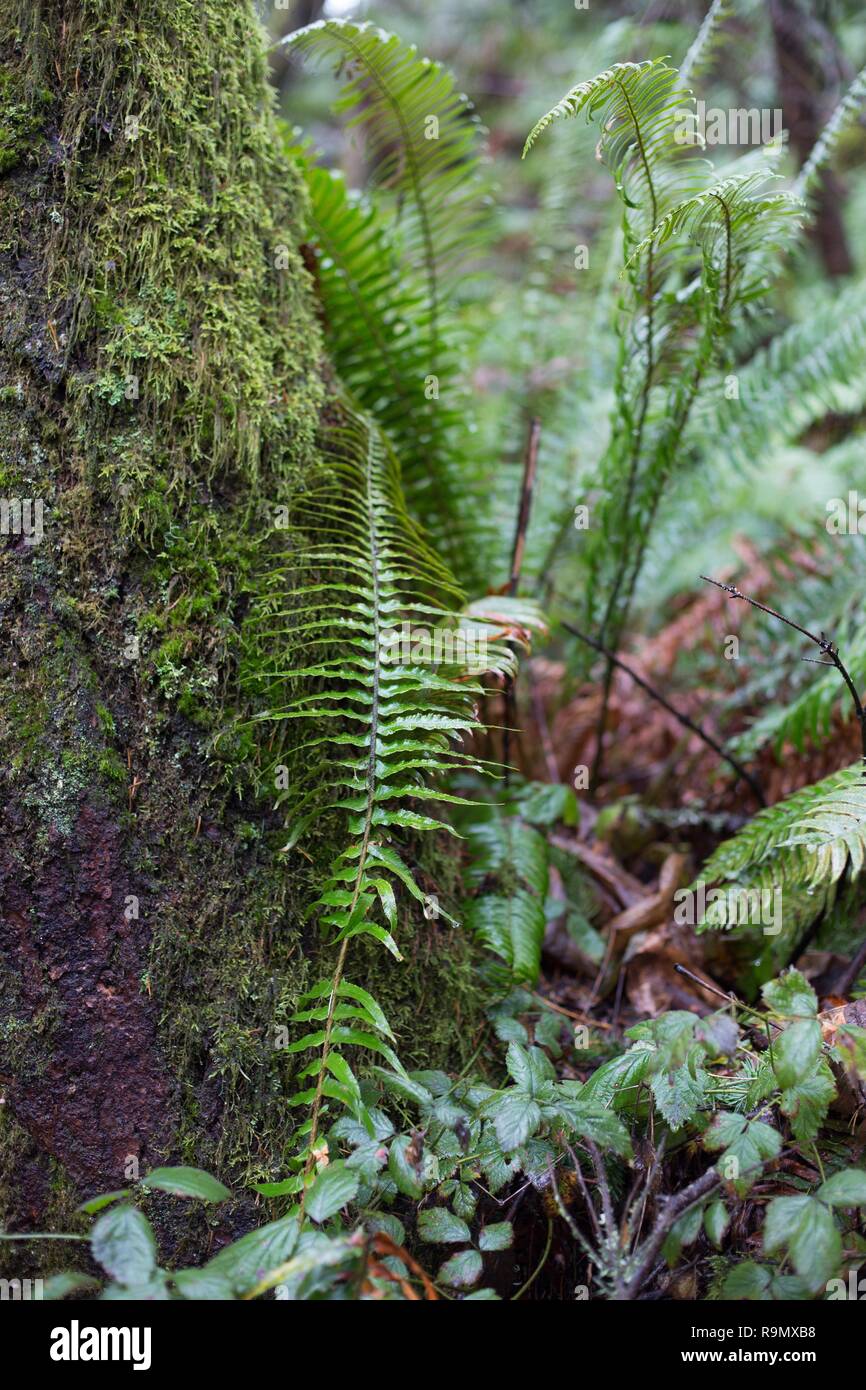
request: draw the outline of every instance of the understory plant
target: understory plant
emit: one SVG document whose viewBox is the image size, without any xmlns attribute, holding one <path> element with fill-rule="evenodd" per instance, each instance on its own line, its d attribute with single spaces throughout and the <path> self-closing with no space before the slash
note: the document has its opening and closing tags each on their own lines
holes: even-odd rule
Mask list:
<svg viewBox="0 0 866 1390">
<path fill-rule="evenodd" d="M 821 350 L 815 321 L 764 333 L 775 278 L 808 221 L 813 187 L 860 106 L 859 78 L 797 181 L 785 182 L 783 143 L 715 163 L 690 131 L 694 92 L 728 7 L 716 0 L 681 71 L 665 59 L 615 63 L 569 89 L 528 134 L 527 155 L 560 120 L 592 123 L 616 200 L 606 235 L 615 272 L 603 285 L 608 422 L 579 465 L 551 480 L 552 452 L 541 457 L 538 511 L 509 558 L 503 551 L 499 482 L 486 428 L 476 428 L 468 385 L 485 352 L 477 302 L 467 287 L 490 255 L 497 229 L 479 119 L 444 69 L 372 25 L 328 19 L 288 36 L 290 52 L 338 71 L 339 110 L 362 137 L 367 184 L 353 192 L 294 131 L 285 138 L 308 184 L 308 249 L 337 388 L 319 426 L 319 465 L 297 486 L 287 521 L 275 528 L 271 577 L 254 617 L 245 680 L 256 705 L 266 782 L 285 814 L 287 872 L 301 854 L 314 863 L 321 887 L 307 909 L 327 966 L 292 1016 L 286 1065 L 296 1066 L 294 1156 L 254 1189 L 272 1219 L 225 1245 L 200 1269 L 163 1266 L 148 1213 L 156 1192 L 205 1203 L 214 1220 L 236 1194 L 199 1169 L 157 1169 L 135 1187 L 86 1202 L 89 1250 L 104 1279 L 71 1268 L 48 1287 L 52 1296 L 99 1289 L 107 1299 L 515 1299 L 552 1286 L 555 1245 L 558 1296 L 633 1300 L 700 1264 L 710 1296 L 749 1299 L 825 1298 L 866 1256 L 866 1176 L 848 1133 L 866 1081 L 866 1030 L 844 1020 L 830 1026 L 805 975 L 785 966 L 805 931 L 837 901 L 856 895 L 866 856 L 866 796 L 859 762 L 758 813 L 708 857 L 698 877 L 707 885 L 783 894 L 783 936 L 748 982 L 760 1004 L 731 992 L 715 1014 L 668 1010 L 625 1031 L 546 1000 L 537 988 L 546 930 L 560 917 L 585 958 L 602 970 L 605 949 L 591 887 L 560 841 L 579 819 L 573 789 L 516 776 L 485 728 L 500 721 L 525 651 L 547 628 L 536 597 L 548 598 L 552 623 L 577 611 L 604 659 L 595 776 L 600 781 L 615 655 L 628 635 L 657 534 L 684 478 L 698 484 L 721 447 L 753 455 L 790 437 L 785 390 L 798 400 L 799 431 L 815 420 L 866 339 L 866 293 L 860 284 L 846 290 L 848 332 Z M 483 962 L 489 1025 L 461 1074 L 406 1067 L 389 1017 L 355 967 L 354 948 L 373 942 L 399 971 L 408 903 L 445 930 L 470 932 Z M 418 841 L 463 839 L 463 900 L 456 908 L 419 869 Z M 515 1253 L 526 1221 L 544 1232 L 533 1267 Z M 767 716 L 751 747 L 789 732 L 792 710 Z M 580 388 L 570 381 L 551 411 L 553 438 Z M 276 635 L 291 641 L 291 664 L 261 658 Z M 852 680 L 866 671 L 863 632 L 857 626 Z M 732 1234 L 746 1231 L 754 1258 L 739 1260 Z"/>
</svg>

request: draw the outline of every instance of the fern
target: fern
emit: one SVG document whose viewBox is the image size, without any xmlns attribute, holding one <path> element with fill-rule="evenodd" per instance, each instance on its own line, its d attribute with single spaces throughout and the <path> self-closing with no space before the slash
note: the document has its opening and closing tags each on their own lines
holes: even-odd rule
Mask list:
<svg viewBox="0 0 866 1390">
<path fill-rule="evenodd" d="M 798 196 L 805 197 L 815 192 L 822 172 L 832 158 L 842 136 L 848 128 L 860 115 L 866 95 L 866 68 L 862 68 L 854 79 L 845 95 L 831 116 L 798 176 L 794 188 Z"/>
<path fill-rule="evenodd" d="M 688 85 L 694 78 L 707 70 L 721 41 L 720 27 L 734 10 L 730 0 L 713 0 L 694 40 L 684 58 L 680 70 L 681 79 L 684 85 Z"/>
<path fill-rule="evenodd" d="M 866 281 L 849 285 L 837 295 L 823 298 L 803 321 L 793 324 L 737 370 L 738 399 L 721 401 L 698 427 L 701 441 L 715 438 L 713 453 L 731 454 L 743 464 L 771 446 L 796 438 L 830 411 L 857 412 L 866 402 Z"/>
<path fill-rule="evenodd" d="M 544 908 L 548 884 L 548 850 L 545 837 L 519 817 L 492 807 L 490 819 L 474 822 L 467 834 L 472 861 L 467 877 L 469 886 L 482 891 L 467 903 L 467 923 L 482 942 L 508 966 L 515 981 L 534 985 L 538 976 L 546 921 Z"/>
<path fill-rule="evenodd" d="M 291 827 L 290 846 L 325 812 L 345 822 L 349 843 L 332 865 L 315 908 L 339 949 L 334 974 L 310 990 L 293 1022 L 322 1025 L 292 1042 L 291 1052 L 317 1049 L 319 1054 L 300 1075 L 314 1083 L 293 1098 L 293 1104 L 310 1106 L 304 1162 L 307 1175 L 313 1168 L 323 1106 L 332 1098 L 365 1124 L 370 1122 L 344 1049 L 352 1045 L 380 1054 L 398 1075 L 403 1073 L 385 1015 L 365 990 L 344 978 L 349 944 L 359 934 L 376 938 L 398 959 L 396 881 L 418 900 L 425 898 L 391 840 L 396 833 L 449 830 L 449 826 L 415 808 L 424 800 L 465 801 L 429 785 L 459 766 L 481 770 L 476 760 L 452 744 L 479 727 L 473 702 L 482 692 L 458 666 L 411 659 L 385 639 L 403 626 L 444 631 L 455 621 L 461 593 L 406 512 L 396 459 L 376 423 L 344 403 L 325 429 L 322 444 L 325 466 L 296 498 L 286 559 L 272 574 L 273 597 L 259 619 L 258 646 L 286 626 L 307 657 L 290 673 L 277 668 L 255 673 L 258 688 L 277 701 L 258 716 L 280 726 L 313 723 L 312 737 L 296 743 L 292 763 L 304 767 L 284 797 Z M 283 694 L 288 677 L 295 693 L 287 700 Z"/>
<path fill-rule="evenodd" d="M 843 876 L 852 882 L 859 877 L 866 861 L 866 780 L 863 762 L 859 762 L 757 814 L 736 836 L 720 845 L 704 866 L 699 879 L 706 885 L 722 885 L 738 893 L 780 893 L 788 936 L 814 921 L 832 903 Z M 726 903 L 719 900 L 710 905 L 700 926 L 706 928 L 726 925 Z"/>
<path fill-rule="evenodd" d="M 446 69 L 419 57 L 415 49 L 372 25 L 326 19 L 296 32 L 285 41 L 293 50 L 337 67 L 344 82 L 337 109 L 365 134 L 374 202 L 350 194 L 342 179 L 314 165 L 307 152 L 294 151 L 306 173 L 311 205 L 311 239 L 318 253 L 318 280 L 329 328 L 329 342 L 338 371 L 364 408 L 375 414 L 399 456 L 408 500 L 423 512 L 430 537 L 473 589 L 487 581 L 478 531 L 479 471 L 466 468 L 472 452 L 469 403 L 462 380 L 469 347 L 456 305 L 456 291 L 489 239 L 488 201 L 481 163 L 482 129 L 467 99 L 458 93 Z"/>
</svg>

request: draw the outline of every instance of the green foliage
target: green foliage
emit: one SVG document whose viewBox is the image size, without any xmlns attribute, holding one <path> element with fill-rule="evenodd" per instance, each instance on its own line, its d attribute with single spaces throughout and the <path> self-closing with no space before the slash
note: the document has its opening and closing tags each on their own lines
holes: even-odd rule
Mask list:
<svg viewBox="0 0 866 1390">
<path fill-rule="evenodd" d="M 814 991 L 795 971 L 765 985 L 767 1046 L 757 1048 L 735 1008 L 706 1017 L 672 1011 L 628 1029 L 628 1051 L 609 1046 L 588 1080 L 585 1049 L 565 1045 L 563 1021 L 534 998 L 555 859 L 564 881 L 566 915 L 584 905 L 546 831 L 577 819 L 570 790 L 519 783 L 481 811 L 463 792 L 486 767 L 460 744 L 479 732 L 483 674 L 514 676 L 516 631 L 538 625 L 536 608 L 492 594 L 468 606 L 453 573 L 492 585 L 483 549 L 490 518 L 478 505 L 479 467 L 459 386 L 468 350 L 457 284 L 485 244 L 478 122 L 446 72 L 375 27 L 328 20 L 288 37 L 291 49 L 337 67 L 345 83 L 338 107 L 364 135 L 372 196 L 352 194 L 303 148 L 292 148 L 310 194 L 310 238 L 332 360 L 342 383 L 320 425 L 320 466 L 308 469 L 292 496 L 290 526 L 268 538 L 281 551 L 250 619 L 246 679 L 272 737 L 267 770 L 287 819 L 286 851 L 305 841 L 319 870 L 323 844 L 336 842 L 309 917 L 327 938 L 334 965 L 298 1001 L 287 1058 L 302 1057 L 297 1155 L 254 1189 L 282 1215 L 217 1252 L 202 1268 L 163 1269 L 147 1210 L 155 1192 L 225 1203 L 233 1193 L 199 1169 L 158 1168 L 133 1188 L 92 1198 L 90 1251 L 109 1279 L 104 1297 L 125 1299 L 400 1298 L 434 1286 L 415 1258 L 443 1246 L 435 1283 L 448 1297 L 496 1298 L 497 1256 L 513 1247 L 514 1228 L 498 1209 L 520 1183 L 543 1198 L 590 1262 L 602 1295 L 627 1298 L 661 1250 L 671 1266 L 700 1240 L 723 1252 L 735 1209 L 769 1170 L 780 1183 L 782 1146 L 811 1148 L 837 1089 L 830 1062 L 863 1068 L 863 1038 L 848 1028 L 832 1050 L 823 1041 Z M 748 339 L 749 319 L 800 213 L 790 192 L 779 192 L 765 153 L 713 168 L 677 137 L 691 77 L 704 66 L 728 6 L 716 0 L 680 73 L 663 61 L 616 64 L 571 90 L 531 131 L 526 150 L 558 119 L 583 114 L 600 129 L 599 149 L 620 200 L 622 237 L 610 239 L 621 275 L 609 431 L 596 479 L 602 495 L 583 559 L 589 615 L 615 645 L 624 630 L 653 524 L 671 479 L 701 448 L 714 408 L 698 408 Z M 405 1067 L 391 1023 L 373 992 L 351 980 L 351 942 L 382 945 L 396 962 L 402 958 L 400 907 L 408 898 L 453 925 L 411 855 L 421 835 L 466 834 L 467 926 L 497 959 L 487 975 L 501 988 L 490 1018 L 508 1053 L 460 1076 Z M 799 931 L 862 873 L 865 843 L 863 769 L 856 765 L 760 814 L 709 859 L 701 880 L 746 892 L 781 890 L 788 927 Z M 762 1236 L 764 1260 L 729 1272 L 723 1287 L 730 1298 L 811 1297 L 841 1268 L 846 1212 L 866 1206 L 863 1171 L 833 1163 L 829 1175 L 769 1201 Z M 749 445 L 775 438 L 775 415 L 760 399 L 762 374 L 790 365 L 801 425 L 821 418 L 827 381 L 838 405 L 858 399 L 839 384 L 858 343 L 856 326 L 829 346 L 794 329 L 743 366 L 743 406 L 724 427 Z M 706 1165 L 700 1192 L 655 1245 L 644 1223 L 666 1147 Z M 439 640 L 472 623 L 491 641 L 481 667 L 416 641 L 423 629 Z M 566 1208 L 566 1192 L 581 1189 L 587 1221 L 576 1224 Z M 853 108 L 853 96 L 825 140 L 824 160 Z M 85 1286 L 86 1276 L 68 1270 L 54 1296 Z M 163 681 L 175 681 L 174 648 L 161 651 Z M 450 807 L 447 819 L 427 814 L 430 801 Z M 408 631 L 408 651 L 389 639 Z M 551 1060 L 565 1056 L 566 1080 Z"/>
<path fill-rule="evenodd" d="M 760 911 L 778 895 L 781 900 L 786 945 L 790 955 L 791 940 L 832 904 L 842 881 L 855 881 L 862 871 L 866 854 L 866 787 L 863 764 L 858 762 L 758 813 L 735 837 L 722 843 L 702 868 L 699 883 L 721 886 L 722 894 L 709 905 L 698 928 L 730 927 L 732 920 L 744 926 L 764 921 Z M 748 906 L 746 914 L 734 915 L 739 903 Z"/>
<path fill-rule="evenodd" d="M 726 360 L 733 327 L 765 288 L 768 258 L 789 240 L 796 224 L 797 204 L 789 192 L 770 192 L 771 170 L 765 155 L 745 155 L 717 175 L 707 161 L 694 157 L 687 146 L 697 144 L 687 119 L 695 103 L 672 67 L 658 59 L 640 64 L 617 64 L 592 80 L 578 84 L 536 124 L 526 143 L 525 154 L 555 119 L 583 114 L 600 125 L 599 153 L 611 171 L 623 208 L 623 253 L 627 290 L 620 309 L 620 342 L 609 443 L 599 466 L 601 500 L 581 544 L 587 572 L 587 619 L 603 641 L 616 648 L 627 618 L 662 495 L 682 456 L 685 431 L 701 390 L 713 370 Z"/>
<path fill-rule="evenodd" d="M 372 200 L 350 193 L 341 179 L 299 154 L 310 194 L 312 242 L 317 252 L 317 280 L 329 326 L 329 349 L 343 379 L 366 409 L 373 411 L 400 459 L 409 502 L 422 507 L 430 536 L 461 577 L 483 586 L 476 493 L 466 466 L 471 449 L 469 402 L 463 379 L 468 342 L 454 299 L 458 288 L 489 240 L 486 187 L 481 168 L 482 131 L 477 117 L 447 71 L 376 26 L 333 19 L 318 22 L 287 36 L 286 45 L 317 62 L 333 65 L 343 81 L 337 109 L 363 137 Z"/>
<path fill-rule="evenodd" d="M 322 1106 L 333 1100 L 370 1124 L 356 1078 L 343 1053 L 349 1044 L 380 1055 L 398 1072 L 402 1068 L 390 1045 L 393 1035 L 381 1009 L 366 991 L 343 978 L 348 942 L 364 934 L 382 943 L 398 961 L 396 883 L 422 902 L 426 897 L 391 841 L 397 831 L 446 831 L 448 825 L 413 808 L 432 799 L 460 804 L 464 799 L 429 783 L 458 768 L 481 769 L 475 759 L 452 748 L 452 742 L 479 727 L 472 698 L 481 693 L 452 653 L 437 661 L 435 648 L 405 651 L 390 635 L 433 629 L 433 637 L 451 631 L 461 595 L 446 568 L 429 547 L 406 510 L 397 461 L 377 424 L 345 403 L 323 436 L 322 449 L 327 465 L 296 498 L 286 557 L 273 573 L 273 600 L 263 611 L 258 639 L 288 627 L 305 658 L 291 673 L 294 696 L 261 712 L 260 718 L 281 725 L 311 727 L 311 737 L 294 740 L 292 767 L 303 766 L 285 792 L 291 846 L 326 811 L 344 822 L 347 844 L 330 868 L 314 908 L 340 948 L 335 973 L 304 996 L 292 1022 L 317 1026 L 292 1041 L 290 1052 L 320 1049 L 320 1055 L 300 1073 L 313 1084 L 295 1094 L 292 1103 L 310 1108 L 309 1141 L 302 1156 L 310 1174 Z M 266 698 L 281 699 L 287 672 L 259 667 L 251 676 Z"/>
</svg>

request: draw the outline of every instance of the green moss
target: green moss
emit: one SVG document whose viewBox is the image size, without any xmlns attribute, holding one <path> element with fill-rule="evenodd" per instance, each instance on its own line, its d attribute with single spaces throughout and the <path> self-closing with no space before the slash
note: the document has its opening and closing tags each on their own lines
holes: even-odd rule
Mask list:
<svg viewBox="0 0 866 1390">
<path fill-rule="evenodd" d="M 259 636 L 247 616 L 269 589 L 270 516 L 315 464 L 314 436 L 323 396 L 319 330 L 299 254 L 305 203 L 297 170 L 286 164 L 273 125 L 262 39 L 249 5 L 209 0 L 80 0 L 66 13 L 58 0 L 35 7 L 21 2 L 4 47 L 18 92 L 28 93 L 35 132 L 50 124 L 64 162 L 48 162 L 46 142 L 29 141 L 34 158 L 0 188 L 0 255 L 26 252 L 44 277 L 44 303 L 36 313 L 29 297 L 2 305 L 4 366 L 15 385 L 0 394 L 0 457 L 17 490 L 50 500 L 50 527 L 25 576 L 0 554 L 0 608 L 17 662 L 0 668 L 0 759 L 12 772 L 35 856 L 58 834 L 71 842 L 84 798 L 109 806 L 123 836 L 127 866 L 152 888 L 144 915 L 152 934 L 150 956 L 135 966 L 141 990 L 156 1002 L 165 1068 L 177 1084 L 177 1130 L 166 1156 L 258 1176 L 271 1175 L 292 1147 L 298 1116 L 287 1106 L 299 1061 L 272 1042 L 311 976 L 327 971 L 329 955 L 304 919 L 319 868 L 335 848 L 331 821 L 315 827 L 314 864 L 277 854 L 285 838 L 278 817 L 254 793 L 268 758 L 236 674 L 242 658 L 254 669 Z M 405 964 L 360 945 L 352 968 L 389 1010 L 406 1060 L 432 1065 L 467 1056 L 480 1006 L 467 940 L 417 919 L 402 924 Z M 61 74 L 53 67 L 61 19 L 65 26 Z M 4 1000 L 3 1018 L 22 1017 L 13 995 Z M 63 391 L 45 392 L 45 378 L 63 381 Z M 51 87 L 50 113 L 39 94 Z"/>
<path fill-rule="evenodd" d="M 15 69 L 0 71 L 0 176 L 7 173 L 18 166 L 33 149 L 34 144 L 41 134 L 41 109 L 47 104 L 50 95 L 43 89 L 28 97 Z"/>
<path fill-rule="evenodd" d="M 31 1136 L 17 1123 L 6 1105 L 0 1108 L 0 1229 L 18 1229 L 20 1193 L 23 1184 L 34 1207 L 39 1201 L 46 1230 L 86 1235 L 90 1222 L 75 1210 L 79 1200 L 74 1185 L 60 1163 L 39 1153 Z M 43 1279 L 67 1269 L 88 1267 L 80 1246 L 63 1242 L 40 1241 L 30 1243 L 9 1242 L 0 1244 L 0 1270 L 4 1278 Z"/>
</svg>

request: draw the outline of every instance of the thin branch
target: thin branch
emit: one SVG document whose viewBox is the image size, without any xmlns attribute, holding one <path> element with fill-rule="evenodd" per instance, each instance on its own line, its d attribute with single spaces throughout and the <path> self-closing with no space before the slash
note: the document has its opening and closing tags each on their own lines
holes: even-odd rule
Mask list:
<svg viewBox="0 0 866 1390">
<path fill-rule="evenodd" d="M 520 578 L 536 477 L 541 427 L 540 420 L 534 416 L 530 422 L 524 456 L 524 465 L 520 503 L 512 551 L 510 576 L 507 592 L 512 597 L 516 595 Z"/>
<path fill-rule="evenodd" d="M 659 1253 L 667 1235 L 679 1217 L 721 1182 L 721 1177 L 715 1167 L 711 1167 L 697 1179 L 676 1195 L 668 1199 L 650 1235 L 638 1253 L 637 1266 L 622 1291 L 616 1296 L 623 1301 L 635 1300 Z"/>
<path fill-rule="evenodd" d="M 625 672 L 633 681 L 662 706 L 681 724 L 696 734 L 720 757 L 731 766 L 737 774 L 750 788 L 761 806 L 766 806 L 766 801 L 761 787 L 758 781 L 704 729 L 674 707 L 665 697 L 599 641 L 586 635 L 570 623 L 563 621 L 562 626 L 569 632 L 603 655 L 608 661 Z"/>
<path fill-rule="evenodd" d="M 505 593 L 515 598 L 519 584 L 536 477 L 541 426 L 538 418 L 533 417 L 530 422 L 524 454 L 523 472 L 520 501 L 511 558 L 510 577 Z M 511 726 L 514 719 L 514 702 L 513 681 L 506 676 L 503 691 L 504 714 L 503 759 L 505 766 L 505 783 L 507 787 L 510 780 L 510 740 Z"/>
<path fill-rule="evenodd" d="M 702 579 L 727 593 L 732 597 L 743 601 L 795 630 L 819 647 L 822 652 L 830 658 L 830 662 L 820 662 L 816 664 L 833 665 L 840 673 L 852 697 L 857 718 L 860 726 L 862 754 L 866 761 L 866 711 L 851 676 L 840 657 L 836 645 L 822 632 L 817 635 L 779 612 L 739 591 L 735 586 L 723 583 L 702 575 Z"/>
</svg>

